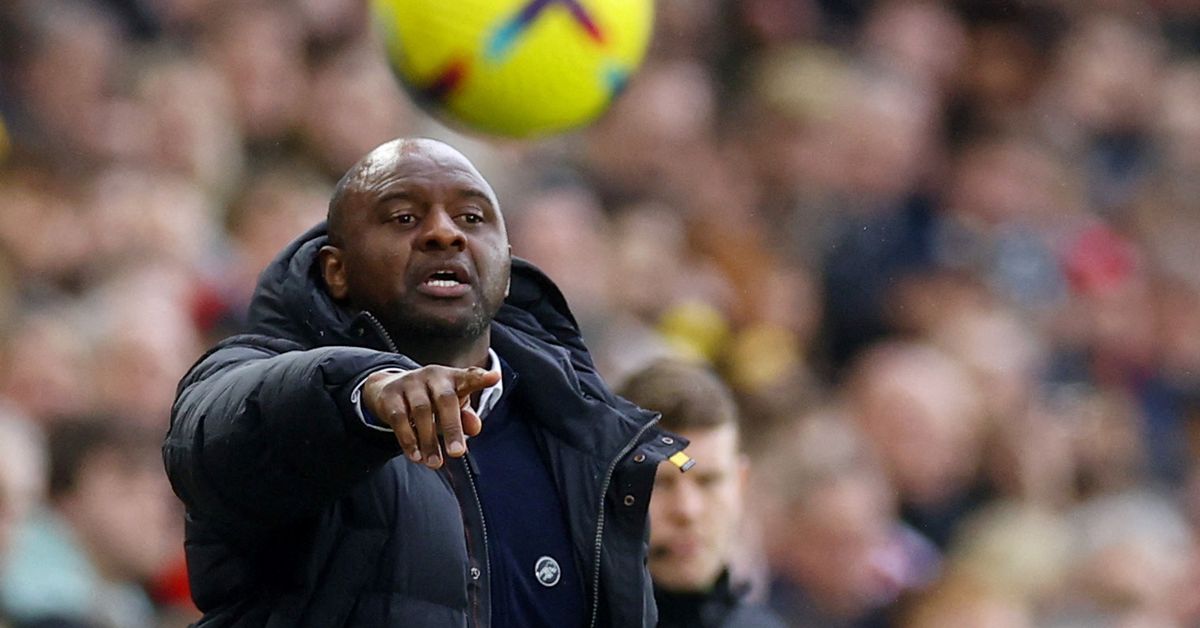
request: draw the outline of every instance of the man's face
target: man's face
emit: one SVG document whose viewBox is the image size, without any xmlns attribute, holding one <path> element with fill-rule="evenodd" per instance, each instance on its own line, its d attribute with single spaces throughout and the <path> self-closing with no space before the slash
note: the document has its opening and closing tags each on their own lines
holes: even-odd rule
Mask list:
<svg viewBox="0 0 1200 628">
<path fill-rule="evenodd" d="M 171 555 L 177 541 L 172 536 L 172 517 L 170 488 L 158 465 L 154 449 L 148 449 L 145 456 L 133 463 L 113 451 L 98 451 L 83 463 L 77 488 L 62 498 L 58 506 L 72 524 L 73 529 L 90 551 L 90 555 L 99 570 L 109 578 L 130 582 L 143 581 L 159 573 Z"/>
<path fill-rule="evenodd" d="M 650 506 L 651 533 L 649 565 L 653 579 L 660 588 L 672 591 L 706 591 L 712 586 L 728 563 L 731 545 L 741 513 L 746 463 L 737 450 L 737 434 L 735 425 L 730 424 L 710 429 L 685 430 L 680 433 L 691 442 L 687 452 L 699 462 L 688 473 L 681 473 L 672 465 L 660 465 Z"/>
<path fill-rule="evenodd" d="M 492 189 L 465 157 L 447 146 L 432 141 L 397 145 L 396 150 L 382 149 L 366 164 L 344 201 L 344 240 L 332 269 L 326 263 L 325 276 L 332 295 L 376 314 L 391 331 L 407 336 L 460 338 L 481 336 L 504 299 L 509 279 L 510 257 L 506 228 Z"/>
</svg>

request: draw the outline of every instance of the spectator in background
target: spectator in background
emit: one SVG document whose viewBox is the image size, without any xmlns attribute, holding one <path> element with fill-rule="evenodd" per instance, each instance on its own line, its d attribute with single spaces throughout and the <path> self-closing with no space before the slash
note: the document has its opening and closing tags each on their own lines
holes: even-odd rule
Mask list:
<svg viewBox="0 0 1200 628">
<path fill-rule="evenodd" d="M 283 3 L 258 0 L 239 4 L 238 10 L 215 12 L 201 38 L 202 54 L 220 69 L 233 89 L 237 121 L 252 154 L 269 155 L 278 150 L 278 144 L 295 132 L 302 117 L 308 83 L 308 73 L 305 63 L 305 36 L 302 14 Z"/>
<path fill-rule="evenodd" d="M 764 550 L 771 577 L 770 604 L 794 628 L 882 628 L 890 625 L 901 599 L 919 592 L 937 573 L 939 556 L 930 542 L 900 521 L 892 486 L 868 444 L 837 409 L 808 416 L 778 431 L 753 469 L 753 485 L 757 488 L 751 505 L 763 520 Z"/>
<path fill-rule="evenodd" d="M 82 0 L 41 0 L 37 2 L 15 3 L 17 32 L 23 44 L 6 82 L 17 96 L 14 117 L 21 121 L 21 148 L 54 166 L 73 169 L 101 164 L 108 160 L 127 159 L 144 153 L 149 137 L 140 119 L 140 111 L 132 101 L 113 90 L 129 62 L 119 23 L 103 8 Z"/>
<path fill-rule="evenodd" d="M 250 301 L 258 276 L 280 250 L 299 233 L 323 218 L 331 189 L 320 176 L 305 164 L 279 162 L 266 165 L 248 177 L 243 188 L 230 204 L 225 214 L 224 224 L 230 250 L 219 278 L 213 278 L 213 293 L 208 296 L 205 329 L 213 341 L 245 328 L 245 311 Z"/>
<path fill-rule="evenodd" d="M 1179 508 L 1162 495 L 1144 488 L 1095 499 L 1082 505 L 1070 514 L 1068 521 L 1072 527 L 1069 561 L 1070 572 L 1065 580 L 1069 594 L 1062 597 L 1060 607 L 1052 616 L 1051 626 L 1195 626 L 1200 619 L 1200 597 L 1197 593 L 1197 547 L 1195 538 Z"/>
<path fill-rule="evenodd" d="M 659 610 L 659 628 L 782 628 L 783 622 L 767 609 L 747 602 L 745 586 L 732 582 L 730 569 L 741 524 L 749 519 L 743 501 L 750 463 L 739 450 L 738 412 L 730 392 L 714 374 L 701 367 L 665 358 L 632 373 L 617 393 L 642 407 L 662 413 L 661 426 L 690 440 L 689 451 L 699 464 L 688 474 L 680 474 L 669 468 L 659 469 L 650 506 L 651 529 L 649 563 Z"/>
<path fill-rule="evenodd" d="M 194 182 L 182 176 L 155 169 L 115 166 L 98 172 L 87 180 L 81 191 L 86 205 L 71 210 L 86 221 L 88 248 L 79 273 L 86 280 L 97 283 L 126 268 L 171 263 L 187 269 L 194 269 L 207 254 L 217 232 L 212 221 L 213 199 Z"/>
<path fill-rule="evenodd" d="M 967 371 L 955 360 L 932 346 L 910 342 L 894 341 L 873 346 L 857 360 L 846 388 L 848 419 L 855 424 L 879 459 L 897 493 L 905 521 L 942 548 L 948 543 L 962 517 L 986 499 L 985 489 L 978 484 L 979 454 L 986 428 L 980 396 Z"/>
<path fill-rule="evenodd" d="M 156 613 L 142 585 L 156 575 L 170 555 L 170 515 L 167 483 L 161 472 L 158 433 L 128 424 L 118 417 L 90 416 L 56 420 L 48 435 L 49 467 L 49 509 L 26 518 L 13 539 L 8 563 L 0 573 L 0 601 L 19 622 L 64 622 L 56 625 L 95 628 L 150 628 L 156 625 Z"/>
<path fill-rule="evenodd" d="M 3 333 L 0 343 L 0 397 L 13 406 L 26 418 L 46 425 L 59 415 L 82 412 L 92 400 L 91 378 L 87 376 L 89 357 L 86 339 L 70 310 L 66 308 L 39 310 L 28 308 Z"/>
<path fill-rule="evenodd" d="M 0 565 L 4 565 L 4 558 L 10 546 L 18 524 L 38 504 L 44 493 L 45 459 L 45 449 L 41 431 L 25 417 L 16 413 L 13 407 L 2 407 L 0 411 Z"/>
<path fill-rule="evenodd" d="M 12 542 L 21 523 L 40 502 L 44 494 L 45 466 L 45 450 L 42 432 L 31 421 L 16 412 L 14 408 L 6 406 L 0 409 L 0 590 L 5 579 L 3 568 L 8 562 Z M 10 623 L 5 600 L 0 595 L 0 628 L 15 628 L 15 624 Z"/>
<path fill-rule="evenodd" d="M 1042 608 L 1059 592 L 1056 585 L 1064 576 L 1070 536 L 1069 528 L 1054 511 L 1010 501 L 990 506 L 972 516 L 955 540 L 946 556 L 941 576 L 925 595 L 913 601 L 899 625 L 905 628 L 1025 628 L 1035 626 L 1035 609 Z"/>
<path fill-rule="evenodd" d="M 898 625 L 907 628 L 1034 628 L 1032 612 L 1003 596 L 994 595 L 986 590 L 967 583 L 955 583 L 937 590 L 922 600 L 922 604 Z"/>
<path fill-rule="evenodd" d="M 928 271 L 933 262 L 931 243 L 936 221 L 936 206 L 928 188 L 929 171 L 939 160 L 940 145 L 935 141 L 937 99 L 921 87 L 896 76 L 862 72 L 854 76 L 827 123 L 832 137 L 839 137 L 834 154 L 841 168 L 832 183 L 834 195 L 833 222 L 821 261 L 825 311 L 824 339 L 833 366 L 838 370 L 852 362 L 864 348 L 896 331 L 887 315 L 892 293 L 905 277 Z"/>
<path fill-rule="evenodd" d="M 384 140 L 411 131 L 415 113 L 376 48 L 361 45 L 320 60 L 313 69 L 300 131 L 303 141 L 328 175 L 335 178 L 350 167 L 359 157 Z"/>
<path fill-rule="evenodd" d="M 92 246 L 86 229 L 67 199 L 67 189 L 55 187 L 51 177 L 39 170 L 21 170 L 0 178 L 5 193 L 0 199 L 0 244 L 13 278 L 21 292 L 30 297 L 42 297 L 78 280 L 79 268 L 87 259 Z"/>
<path fill-rule="evenodd" d="M 151 137 L 147 158 L 162 170 L 184 176 L 210 194 L 225 195 L 244 175 L 245 160 L 233 91 L 218 67 L 211 61 L 176 50 L 164 42 L 160 49 L 153 48 L 138 75 L 134 90 L 137 100 L 144 109 L 145 121 Z"/>
<path fill-rule="evenodd" d="M 1054 238 L 1067 233 L 1081 219 L 1078 176 L 1053 156 L 1047 149 L 1025 136 L 1014 135 L 1004 137 L 978 138 L 966 145 L 951 164 L 939 219 L 932 233 L 933 255 L 940 267 L 976 277 L 985 282 L 993 294 L 1020 307 L 1031 314 L 1043 316 L 1065 298 L 1066 283 L 1054 245 Z"/>
<path fill-rule="evenodd" d="M 648 63 L 632 78 L 625 93 L 613 104 L 613 110 L 588 129 L 584 155 L 588 172 L 595 176 L 594 186 L 605 201 L 617 203 L 656 198 L 661 192 L 685 189 L 695 174 L 695 161 L 711 151 L 715 97 L 712 79 L 706 67 L 692 60 L 676 60 L 662 63 Z"/>
<path fill-rule="evenodd" d="M 171 267 L 162 268 L 146 265 L 114 277 L 96 290 L 92 300 L 98 314 L 93 316 L 95 339 L 92 343 L 91 365 L 94 396 L 88 407 L 122 418 L 125 423 L 138 423 L 150 429 L 161 430 L 165 417 L 169 415 L 174 397 L 174 385 L 203 349 L 186 307 L 189 284 L 174 273 Z M 156 330 L 152 335 L 144 332 L 148 329 Z"/>
<path fill-rule="evenodd" d="M 586 187 L 561 185 L 534 193 L 521 204 L 511 220 L 510 236 L 516 249 L 554 278 L 572 305 L 573 312 L 587 338 L 594 338 L 610 325 L 614 314 L 610 290 L 616 271 L 605 265 L 596 265 L 596 259 L 611 259 L 615 241 L 599 201 Z M 630 290 L 640 282 L 630 281 Z"/>
</svg>

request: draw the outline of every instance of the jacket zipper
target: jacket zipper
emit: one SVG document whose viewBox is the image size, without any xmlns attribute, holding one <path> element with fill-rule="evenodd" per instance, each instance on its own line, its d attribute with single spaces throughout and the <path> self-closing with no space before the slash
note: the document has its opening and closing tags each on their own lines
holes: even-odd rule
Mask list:
<svg viewBox="0 0 1200 628">
<path fill-rule="evenodd" d="M 485 574 L 487 575 L 490 589 L 490 559 L 488 547 L 488 538 L 486 521 L 481 500 L 478 494 L 471 465 L 469 458 L 470 454 L 466 453 L 463 457 L 463 466 L 466 472 L 466 476 L 479 513 L 483 544 L 483 553 L 485 569 Z M 480 600 L 476 600 L 477 605 Z M 491 623 L 489 618 L 488 625 Z"/>
<path fill-rule="evenodd" d="M 616 466 L 633 448 L 648 429 L 658 423 L 660 417 L 656 417 L 642 426 L 630 442 L 626 444 L 609 464 L 601 487 L 599 507 L 596 531 L 594 543 L 593 564 L 592 611 L 589 626 L 595 628 L 597 624 L 600 598 L 601 558 L 603 533 L 605 525 L 605 511 L 604 504 Z"/>
<path fill-rule="evenodd" d="M 399 353 L 397 346 L 390 335 L 382 324 L 371 312 L 364 310 L 363 313 L 366 319 L 369 320 L 384 340 L 386 344 L 386 348 L 392 353 Z"/>
<path fill-rule="evenodd" d="M 490 581 L 490 559 L 488 551 L 488 538 L 486 522 L 484 515 L 482 503 L 478 493 L 474 476 L 469 459 L 469 452 L 464 457 L 463 467 L 479 514 L 482 534 L 484 565 Z M 364 315 L 372 324 L 386 343 L 386 348 L 393 353 L 399 353 L 398 349 L 387 330 L 374 315 L 367 311 L 363 311 Z M 480 601 L 476 600 L 477 606 Z"/>
</svg>

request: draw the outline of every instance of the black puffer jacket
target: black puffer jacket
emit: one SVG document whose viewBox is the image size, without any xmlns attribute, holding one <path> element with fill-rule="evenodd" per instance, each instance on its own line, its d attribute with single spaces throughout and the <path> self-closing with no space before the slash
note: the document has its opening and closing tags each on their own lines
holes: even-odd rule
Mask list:
<svg viewBox="0 0 1200 628">
<path fill-rule="evenodd" d="M 204 356 L 181 381 L 163 454 L 173 488 L 187 507 L 186 546 L 193 596 L 204 616 L 199 626 L 282 627 L 487 626 L 489 616 L 485 527 L 467 461 L 452 459 L 438 472 L 406 460 L 391 435 L 364 427 L 350 403 L 351 390 L 370 372 L 384 366 L 417 366 L 396 352 L 373 316 L 345 311 L 328 298 L 314 260 L 326 237 L 322 224 L 292 243 L 263 274 L 251 308 L 251 333 L 227 339 Z M 585 578 L 592 626 L 654 626 L 656 617 L 648 574 L 645 569 L 646 510 L 657 464 L 685 444 L 655 427 L 656 417 L 613 395 L 597 374 L 558 288 L 530 264 L 514 259 L 511 293 L 492 325 L 492 347 L 521 377 L 525 404 L 532 409 L 535 438 L 563 498 L 578 567 Z"/>
</svg>

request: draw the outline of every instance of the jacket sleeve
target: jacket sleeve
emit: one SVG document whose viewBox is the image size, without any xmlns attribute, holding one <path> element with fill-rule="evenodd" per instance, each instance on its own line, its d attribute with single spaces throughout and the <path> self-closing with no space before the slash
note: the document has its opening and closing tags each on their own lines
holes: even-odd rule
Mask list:
<svg viewBox="0 0 1200 628">
<path fill-rule="evenodd" d="M 372 372 L 383 367 L 418 368 L 416 364 L 400 355 L 348 347 L 332 347 L 304 350 L 285 341 L 246 336 L 229 339 L 205 356 L 181 382 L 173 410 L 170 430 L 163 447 L 164 462 L 173 487 L 192 515 L 231 532 L 253 534 L 313 515 L 400 452 L 393 434 L 370 429 L 358 418 L 349 398 L 356 384 Z"/>
</svg>

